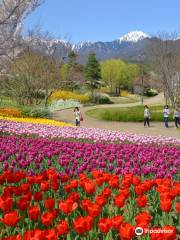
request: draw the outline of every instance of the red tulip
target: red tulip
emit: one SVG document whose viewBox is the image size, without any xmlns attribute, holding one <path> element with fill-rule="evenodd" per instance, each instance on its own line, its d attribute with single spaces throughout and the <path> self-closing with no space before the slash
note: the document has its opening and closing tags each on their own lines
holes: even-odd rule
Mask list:
<svg viewBox="0 0 180 240">
<path fill-rule="evenodd" d="M 98 204 L 93 203 L 89 205 L 88 208 L 88 214 L 92 217 L 94 218 L 95 217 L 99 216 L 100 212 L 100 208 Z"/>
<path fill-rule="evenodd" d="M 23 239 L 21 235 L 19 234 L 17 235 L 8 237 L 1 239 L 4 240 L 22 240 Z"/>
<path fill-rule="evenodd" d="M 21 197 L 17 203 L 18 208 L 22 211 L 23 211 L 29 207 L 30 203 L 30 202 L 26 197 L 22 197 L 22 199 Z"/>
<path fill-rule="evenodd" d="M 45 192 L 49 190 L 50 185 L 48 181 L 43 181 L 42 183 L 41 181 L 40 187 L 41 191 L 44 191 Z"/>
<path fill-rule="evenodd" d="M 75 231 L 79 234 L 84 234 L 86 232 L 91 230 L 92 229 L 92 225 L 93 221 L 91 217 L 90 216 L 84 217 L 80 216 L 80 217 L 75 218 L 73 222 L 73 226 Z"/>
<path fill-rule="evenodd" d="M 34 201 L 41 201 L 43 197 L 43 196 L 42 192 L 36 192 L 33 197 L 34 199 Z"/>
<path fill-rule="evenodd" d="M 44 230 L 43 233 L 43 239 L 41 240 L 45 239 L 43 240 L 58 240 L 58 236 L 56 230 L 54 229 L 47 229 L 49 230 Z"/>
<path fill-rule="evenodd" d="M 150 214 L 148 212 L 144 211 L 140 212 L 140 213 L 136 215 L 135 219 L 136 225 L 144 228 L 147 228 L 150 223 L 152 218 Z"/>
<path fill-rule="evenodd" d="M 163 235 L 164 239 L 165 240 L 176 240 L 177 239 L 176 232 L 176 228 L 172 226 L 164 226 L 163 229 L 165 231 Z"/>
<path fill-rule="evenodd" d="M 51 183 L 51 186 L 52 190 L 57 191 L 59 189 L 60 185 L 59 181 L 55 180 L 54 179 Z"/>
<path fill-rule="evenodd" d="M 69 194 L 68 199 L 72 200 L 74 202 L 78 202 L 78 201 L 80 197 L 78 193 L 76 192 L 71 192 L 73 193 Z"/>
<path fill-rule="evenodd" d="M 112 219 L 112 227 L 117 230 L 119 230 L 120 226 L 121 225 L 123 221 L 123 217 L 119 215 L 120 216 L 114 216 Z"/>
<path fill-rule="evenodd" d="M 31 191 L 30 190 L 31 185 L 28 183 L 23 183 L 22 185 L 21 183 L 21 187 L 20 185 L 22 193 L 26 193 Z"/>
<path fill-rule="evenodd" d="M 69 184 L 70 184 L 72 189 L 79 187 L 78 186 L 78 180 L 76 179 L 74 179 L 70 181 Z"/>
<path fill-rule="evenodd" d="M 142 195 L 144 196 L 138 196 L 140 197 L 136 198 L 136 202 L 138 207 L 145 207 L 147 203 L 147 199 L 146 195 Z"/>
<path fill-rule="evenodd" d="M 177 202 L 176 205 L 176 211 L 179 215 L 180 213 L 180 202 Z"/>
<path fill-rule="evenodd" d="M 88 210 L 88 206 L 91 204 L 92 204 L 90 200 L 88 199 L 83 199 L 81 202 L 81 206 L 86 212 Z"/>
<path fill-rule="evenodd" d="M 107 187 L 103 189 L 105 190 L 102 191 L 102 195 L 106 198 L 109 198 L 111 196 L 111 192 L 112 193 L 110 188 Z"/>
<path fill-rule="evenodd" d="M 5 176 L 4 175 L 0 175 L 0 185 L 3 185 L 5 181 Z"/>
<path fill-rule="evenodd" d="M 13 194 L 18 197 L 22 195 L 23 192 L 22 191 L 21 187 L 17 186 L 15 187 L 13 187 Z"/>
<path fill-rule="evenodd" d="M 28 211 L 28 216 L 32 221 L 36 221 L 39 217 L 40 213 L 40 209 L 39 206 L 31 206 L 29 207 L 27 213 Z"/>
<path fill-rule="evenodd" d="M 134 227 L 128 223 L 122 223 L 120 226 L 119 232 L 120 236 L 121 239 L 124 240 L 129 240 L 133 239 L 133 238 L 135 234 Z"/>
<path fill-rule="evenodd" d="M 49 198 L 49 199 L 44 200 L 44 204 L 46 209 L 52 210 L 54 208 L 55 204 L 55 200 L 53 198 Z"/>
<path fill-rule="evenodd" d="M 137 195 L 143 195 L 145 192 L 145 190 L 142 184 L 143 183 L 140 184 L 135 186 L 134 190 Z"/>
<path fill-rule="evenodd" d="M 112 225 L 112 223 L 110 219 L 108 218 L 101 218 L 98 223 L 98 227 L 102 233 L 108 233 Z"/>
<path fill-rule="evenodd" d="M 63 183 L 68 181 L 68 176 L 64 174 L 60 176 L 60 178 Z"/>
<path fill-rule="evenodd" d="M 100 177 L 96 178 L 96 184 L 99 186 L 103 185 L 105 181 L 105 178 L 103 177 Z"/>
<path fill-rule="evenodd" d="M 117 189 L 119 186 L 119 177 L 115 175 L 116 176 L 111 177 L 109 181 L 109 185 L 114 188 Z"/>
<path fill-rule="evenodd" d="M 106 203 L 106 198 L 101 194 L 99 195 L 97 195 L 95 199 L 96 203 L 101 207 L 103 207 Z"/>
<path fill-rule="evenodd" d="M 67 221 L 63 220 L 60 220 L 58 224 L 57 225 L 57 230 L 59 235 L 64 235 L 68 233 L 69 229 L 69 227 Z"/>
<path fill-rule="evenodd" d="M 120 189 L 120 194 L 122 197 L 123 195 L 125 199 L 126 197 L 126 199 L 130 197 L 130 192 L 128 188 L 122 188 L 124 189 Z"/>
<path fill-rule="evenodd" d="M 18 213 L 17 211 L 13 211 L 5 214 L 3 219 L 0 219 L 1 222 L 8 226 L 10 226 L 15 227 L 18 223 L 20 219 L 19 215 L 18 217 Z"/>
<path fill-rule="evenodd" d="M 150 240 L 164 240 L 164 236 L 163 232 L 160 231 L 163 229 L 156 227 L 151 228 L 152 231 L 155 231 L 151 233 L 150 236 Z"/>
<path fill-rule="evenodd" d="M 59 203 L 59 209 L 66 214 L 69 214 L 75 210 L 78 206 L 77 202 L 74 202 L 70 199 L 66 199 L 68 200 L 62 201 Z"/>
<path fill-rule="evenodd" d="M 0 197 L 0 208 L 3 212 L 7 212 L 12 210 L 13 204 L 13 199 L 9 197 L 5 199 L 4 199 Z"/>
<path fill-rule="evenodd" d="M 86 180 L 84 183 L 84 188 L 86 192 L 86 193 L 90 194 L 94 193 L 96 189 L 95 186 L 94 182 L 91 180 Z"/>
<path fill-rule="evenodd" d="M 54 214 L 51 212 L 46 212 L 42 214 L 41 219 L 43 225 L 47 227 L 51 225 L 54 220 Z"/>
<path fill-rule="evenodd" d="M 169 212 L 171 210 L 172 206 L 172 200 L 167 198 L 163 199 L 161 199 L 160 202 L 160 206 L 161 210 L 165 212 Z"/>
<path fill-rule="evenodd" d="M 38 240 L 43 240 L 44 239 L 44 235 L 42 230 L 38 229 L 34 229 L 36 230 L 30 230 L 25 232 L 24 235 L 24 240 L 33 240 L 31 239 Z"/>
<path fill-rule="evenodd" d="M 134 176 L 133 175 L 133 179 L 132 182 L 134 186 L 136 186 L 140 184 L 141 182 L 141 181 L 140 177 Z"/>
<path fill-rule="evenodd" d="M 122 195 L 116 195 L 114 198 L 114 205 L 120 208 L 122 208 L 124 206 L 126 198 Z"/>
</svg>

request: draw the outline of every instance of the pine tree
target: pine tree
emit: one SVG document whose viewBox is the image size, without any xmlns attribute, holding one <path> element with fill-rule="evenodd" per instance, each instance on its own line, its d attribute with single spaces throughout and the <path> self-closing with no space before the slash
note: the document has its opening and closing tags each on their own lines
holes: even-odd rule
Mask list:
<svg viewBox="0 0 180 240">
<path fill-rule="evenodd" d="M 92 98 L 94 99 L 94 90 L 100 87 L 101 83 L 100 78 L 101 80 L 101 67 L 96 57 L 95 53 L 91 52 L 90 52 L 88 56 L 88 60 L 86 65 L 85 70 L 86 83 L 90 89 L 92 94 Z"/>
</svg>

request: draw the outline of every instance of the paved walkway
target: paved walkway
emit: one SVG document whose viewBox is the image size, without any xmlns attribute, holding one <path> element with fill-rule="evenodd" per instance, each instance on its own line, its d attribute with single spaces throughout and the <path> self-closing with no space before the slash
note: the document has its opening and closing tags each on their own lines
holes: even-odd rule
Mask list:
<svg viewBox="0 0 180 240">
<path fill-rule="evenodd" d="M 98 120 L 88 116 L 85 114 L 88 110 L 101 108 L 118 107 L 127 107 L 139 105 L 139 103 L 135 102 L 137 103 L 120 104 L 106 105 L 100 105 L 88 107 L 84 107 L 80 109 L 84 117 L 84 121 L 82 122 L 81 126 L 106 129 L 115 130 L 117 130 L 123 132 L 130 132 L 139 134 L 152 135 L 158 136 L 156 135 L 167 136 L 176 137 L 180 138 L 180 131 L 179 131 L 174 127 L 174 123 L 172 121 L 169 125 L 171 126 L 167 129 L 165 128 L 163 123 L 157 122 L 152 122 L 150 127 L 145 127 L 144 128 L 143 123 L 127 122 L 120 122 L 108 121 Z M 63 121 L 68 122 L 74 122 L 73 109 L 65 109 L 67 110 L 58 111 L 54 113 L 53 117 L 54 119 Z M 147 99 L 145 100 L 144 104 L 150 104 L 163 103 L 163 99 L 161 94 L 159 94 L 159 95 L 153 98 Z"/>
</svg>

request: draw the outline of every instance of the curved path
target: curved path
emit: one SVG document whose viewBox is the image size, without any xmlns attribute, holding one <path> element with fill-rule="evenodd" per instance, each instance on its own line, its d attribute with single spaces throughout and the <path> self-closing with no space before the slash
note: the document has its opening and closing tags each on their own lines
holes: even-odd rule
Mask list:
<svg viewBox="0 0 180 240">
<path fill-rule="evenodd" d="M 172 121 L 169 125 L 171 126 L 167 129 L 165 128 L 163 123 L 157 122 L 152 122 L 150 128 L 146 127 L 143 126 L 143 123 L 127 122 L 120 122 L 108 121 L 98 120 L 93 118 L 86 115 L 85 112 L 92 109 L 115 107 L 125 107 L 136 106 L 140 104 L 141 103 L 137 102 L 135 103 L 120 104 L 106 105 L 101 105 L 86 107 L 81 108 L 81 111 L 84 117 L 84 121 L 82 122 L 81 126 L 88 127 L 99 128 L 113 130 L 117 130 L 123 132 L 130 132 L 140 134 L 151 135 L 158 135 L 176 137 L 180 138 L 180 131 L 179 131 L 174 127 L 174 123 Z M 73 109 L 65 109 L 67 110 L 58 111 L 53 114 L 53 118 L 57 120 L 60 120 L 65 122 L 69 122 L 73 123 L 74 122 Z M 163 98 L 162 94 L 159 94 L 158 96 L 144 100 L 144 104 L 163 104 Z"/>
</svg>

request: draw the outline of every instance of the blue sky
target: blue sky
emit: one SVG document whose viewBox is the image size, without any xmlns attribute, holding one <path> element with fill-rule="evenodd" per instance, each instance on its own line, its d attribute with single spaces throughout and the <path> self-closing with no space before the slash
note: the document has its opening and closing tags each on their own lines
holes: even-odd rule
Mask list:
<svg viewBox="0 0 180 240">
<path fill-rule="evenodd" d="M 149 34 L 155 34 L 160 31 L 173 31 L 180 32 L 180 0 L 46 0 L 44 4 L 34 11 L 25 21 L 25 30 L 32 28 L 35 25 L 40 24 L 43 30 L 51 33 L 55 38 L 67 38 L 74 42 L 87 40 L 94 41 L 102 40 L 100 41 L 110 41 L 116 39 L 130 31 L 135 30 L 141 30 Z"/>
</svg>

